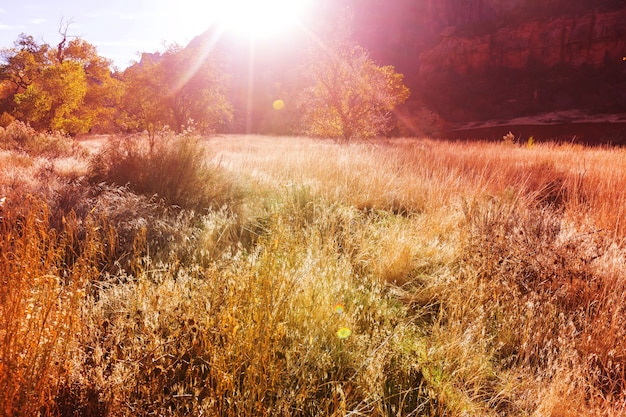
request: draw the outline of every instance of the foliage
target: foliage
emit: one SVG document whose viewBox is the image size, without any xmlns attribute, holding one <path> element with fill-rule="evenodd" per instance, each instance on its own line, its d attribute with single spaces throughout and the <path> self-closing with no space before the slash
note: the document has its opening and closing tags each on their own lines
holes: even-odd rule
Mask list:
<svg viewBox="0 0 626 417">
<path fill-rule="evenodd" d="M 227 95 L 232 77 L 226 73 L 224 60 L 216 49 L 199 41 L 190 43 L 187 47 L 171 46 L 163 53 L 144 53 L 140 61 L 120 73 L 113 72 L 110 61 L 99 56 L 95 47 L 79 37 L 70 40 L 62 33 L 64 39 L 55 47 L 38 42 L 31 36 L 21 35 L 12 48 L 2 49 L 0 71 L 0 111 L 30 125 L 38 130 L 62 131 L 73 136 L 88 132 L 96 133 L 122 131 L 129 133 L 147 132 L 153 140 L 157 133 L 169 128 L 178 133 L 191 128 L 203 133 L 225 130 L 233 121 L 233 107 Z M 268 119 L 267 124 L 285 124 L 284 120 L 301 119 L 302 131 L 307 134 L 347 140 L 358 137 L 371 137 L 386 133 L 394 127 L 393 110 L 408 98 L 410 92 L 403 84 L 403 76 L 395 72 L 393 67 L 376 65 L 364 49 L 346 40 L 328 42 L 313 53 L 305 71 L 307 78 L 297 89 L 301 92 L 288 112 L 273 112 L 274 121 Z"/>
<path fill-rule="evenodd" d="M 82 39 L 77 38 L 70 41 L 63 51 L 64 59 L 79 63 L 85 75 L 86 83 L 86 91 L 80 107 L 76 109 L 74 113 L 78 119 L 82 120 L 85 125 L 82 131 L 99 132 L 114 132 L 117 128 L 117 122 L 120 116 L 120 104 L 123 91 L 122 81 L 111 71 L 111 61 L 99 56 L 95 47 Z"/>
<path fill-rule="evenodd" d="M 162 86 L 164 82 L 160 77 L 158 64 L 155 59 L 144 53 L 140 63 L 126 69 L 123 74 L 124 84 L 124 93 L 121 104 L 123 111 L 122 117 L 118 122 L 125 131 L 147 131 L 152 138 L 158 131 L 162 131 L 168 123 L 168 112 L 165 103 L 162 99 Z"/>
<path fill-rule="evenodd" d="M 112 73 L 110 61 L 99 56 L 94 46 L 79 38 L 68 41 L 65 35 L 57 47 L 35 41 L 32 36 L 20 35 L 13 48 L 2 49 L 0 71 L 0 110 L 40 130 L 60 130 L 73 135 L 88 132 L 112 132 L 121 129 L 128 132 L 147 131 L 152 137 L 167 126 L 179 133 L 188 127 L 204 132 L 220 129 L 232 120 L 232 107 L 226 96 L 229 80 L 216 53 L 200 45 L 191 45 L 186 48 L 172 46 L 164 53 L 144 54 L 142 60 L 120 74 Z"/>
<path fill-rule="evenodd" d="M 38 44 L 31 36 L 21 35 L 16 42 L 14 47 L 2 51 L 3 64 L 0 68 L 0 74 L 5 86 L 12 86 L 12 91 L 5 90 L 3 107 L 11 112 L 15 117 L 39 130 L 59 130 L 73 135 L 89 131 L 94 127 L 111 126 L 117 104 L 118 83 L 111 77 L 110 62 L 98 56 L 95 47 L 80 39 L 74 39 L 66 45 L 65 38 L 56 51 L 47 44 Z"/>
<path fill-rule="evenodd" d="M 124 122 L 127 130 L 147 130 L 151 136 L 166 127 L 170 127 L 180 134 L 185 128 L 194 128 L 202 132 L 208 132 L 219 128 L 232 120 L 232 107 L 225 94 L 229 80 L 215 55 L 191 46 L 184 49 L 173 45 L 163 54 L 144 54 L 141 61 L 125 71 L 123 77 L 126 92 L 123 101 L 125 116 Z"/>
<path fill-rule="evenodd" d="M 60 130 L 75 134 L 87 130 L 88 120 L 77 117 L 76 111 L 82 105 L 86 92 L 86 78 L 82 67 L 76 62 L 66 61 L 57 65 L 46 66 L 41 71 L 41 77 L 37 82 L 30 85 L 22 92 L 15 95 L 14 99 L 16 104 L 16 116 L 20 119 L 28 122 L 38 129 Z"/>
<path fill-rule="evenodd" d="M 393 128 L 393 111 L 396 106 L 406 101 L 409 96 L 409 90 L 403 84 L 403 76 L 395 72 L 393 66 L 377 66 L 363 48 L 346 41 L 332 43 L 328 43 L 316 50 L 308 64 L 308 86 L 301 96 L 299 109 L 302 113 L 303 130 L 306 134 L 322 137 L 340 138 L 346 141 L 357 137 L 366 138 L 386 133 Z"/>
<path fill-rule="evenodd" d="M 49 63 L 49 53 L 50 47 L 46 44 L 39 45 L 32 36 L 21 34 L 15 42 L 13 48 L 3 49 L 1 53 L 2 60 L 4 64 L 0 66 L 0 74 L 2 80 L 9 83 L 13 88 L 15 92 L 23 91 L 35 81 L 39 76 L 39 69 Z"/>
</svg>

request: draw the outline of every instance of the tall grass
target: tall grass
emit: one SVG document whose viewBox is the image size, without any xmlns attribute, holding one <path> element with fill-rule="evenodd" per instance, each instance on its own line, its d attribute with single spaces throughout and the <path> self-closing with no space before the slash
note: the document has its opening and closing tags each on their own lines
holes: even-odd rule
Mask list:
<svg viewBox="0 0 626 417">
<path fill-rule="evenodd" d="M 128 187 L 136 193 L 165 200 L 168 205 L 178 206 L 184 209 L 194 210 L 201 213 L 210 208 L 219 208 L 227 204 L 234 207 L 240 197 L 232 182 L 225 180 L 223 171 L 216 165 L 209 163 L 206 149 L 201 146 L 197 137 L 185 135 L 173 137 L 163 137 L 156 145 L 145 139 L 139 138 L 113 139 L 109 141 L 105 149 L 95 155 L 92 159 L 90 168 L 89 179 L 92 183 L 105 183 Z"/>
<path fill-rule="evenodd" d="M 90 224 L 87 228 L 87 235 L 80 243 L 76 237 L 77 219 L 70 217 L 65 220 L 63 230 L 56 231 L 49 228 L 49 212 L 45 203 L 34 197 L 27 197 L 18 202 L 3 201 L 0 220 L 0 274 L 2 281 L 0 289 L 0 400 L 3 415 L 21 415 L 54 414 L 56 392 L 77 371 L 72 360 L 72 353 L 77 347 L 77 333 L 81 331 L 80 308 L 85 299 L 89 281 L 98 277 L 97 264 L 101 249 L 99 236 Z"/>
<path fill-rule="evenodd" d="M 562 416 L 575 415 L 623 415 L 626 402 L 625 304 L 624 212 L 626 155 L 622 150 L 536 144 L 531 148 L 503 144 L 467 143 L 409 139 L 346 144 L 299 138 L 236 137 L 171 138 L 152 149 L 128 138 L 100 148 L 92 159 L 83 156 L 37 159 L 12 150 L 0 155 L 21 173 L 39 172 L 30 182 L 5 167 L 0 176 L 2 240 L 0 270 L 14 285 L 2 287 L 0 331 L 3 338 L 1 372 L 3 415 L 314 415 Z M 21 200 L 26 191 L 39 197 Z"/>
<path fill-rule="evenodd" d="M 267 226 L 268 236 L 259 241 L 253 253 L 226 259 L 212 267 L 204 269 L 182 269 L 175 274 L 168 268 L 149 269 L 135 278 L 128 277 L 125 284 L 109 284 L 88 305 L 91 333 L 82 340 L 90 354 L 85 356 L 91 379 L 122 416 L 135 408 L 163 414 L 260 415 L 331 414 L 340 410 L 361 409 L 370 413 L 397 404 L 407 403 L 405 410 L 416 406 L 420 395 L 415 373 L 407 369 L 394 369 L 394 361 L 404 361 L 395 348 L 405 334 L 415 331 L 408 323 L 400 323 L 404 308 L 386 295 L 378 284 L 354 281 L 351 264 L 341 259 L 332 260 L 328 252 L 335 253 L 334 243 L 312 247 L 310 239 L 320 240 L 313 230 L 303 230 L 280 221 L 294 207 L 285 206 Z M 341 340 L 336 332 L 343 327 L 349 328 L 353 335 Z M 320 212 L 320 223 L 336 214 Z M 342 312 L 335 307 L 343 304 Z"/>
<path fill-rule="evenodd" d="M 436 372 L 424 372 L 437 395 L 435 403 L 461 414 L 469 409 L 489 414 L 485 402 L 497 413 L 568 413 L 564 403 L 576 403 L 575 414 L 619 413 L 623 389 L 622 335 L 615 324 L 620 314 L 622 292 L 624 230 L 624 151 L 617 149 L 594 149 L 546 144 L 526 148 L 496 144 L 401 140 L 336 147 L 299 138 L 294 142 L 272 142 L 277 153 L 242 153 L 228 160 L 231 143 L 220 142 L 226 160 L 236 171 L 240 164 L 257 167 L 256 178 L 268 184 L 284 183 L 295 177 L 339 204 L 348 204 L 363 209 L 409 215 L 400 233 L 382 229 L 383 235 L 367 236 L 369 247 L 375 242 L 385 242 L 385 250 L 376 253 L 365 271 L 403 285 L 395 291 L 405 303 L 430 318 L 428 344 L 434 345 L 434 355 L 424 355 L 422 363 L 435 365 Z M 403 278 L 398 280 L 393 262 L 403 258 Z M 431 257 L 419 256 L 425 240 L 431 247 Z M 263 146 L 263 139 L 249 139 L 251 148 Z M 533 378 L 518 382 L 519 374 L 530 371 Z M 533 401 L 528 401 L 528 392 L 534 392 Z"/>
</svg>

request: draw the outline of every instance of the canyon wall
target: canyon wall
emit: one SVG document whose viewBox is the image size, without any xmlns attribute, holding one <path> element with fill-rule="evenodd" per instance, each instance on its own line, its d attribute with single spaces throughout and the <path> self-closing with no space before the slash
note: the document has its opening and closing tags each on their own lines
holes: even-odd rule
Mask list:
<svg viewBox="0 0 626 417">
<path fill-rule="evenodd" d="M 580 16 L 568 16 L 551 19 L 547 21 L 532 21 L 496 29 L 492 32 L 478 36 L 470 36 L 456 35 L 453 27 L 441 33 L 441 39 L 433 48 L 423 51 L 419 57 L 419 73 L 424 74 L 450 69 L 462 74 L 472 72 L 482 72 L 493 68 L 512 69 L 523 69 L 530 65 L 552 68 L 557 66 L 602 68 L 607 65 L 620 64 L 626 56 L 626 10 L 603 13 L 593 12 Z"/>
<path fill-rule="evenodd" d="M 621 0 L 345 0 L 353 14 L 355 38 L 372 52 L 372 56 L 381 63 L 396 65 L 412 91 L 412 102 L 431 108 L 448 120 L 461 123 L 475 120 L 519 117 L 529 114 L 568 109 L 579 109 L 589 113 L 626 113 L 626 2 Z"/>
</svg>

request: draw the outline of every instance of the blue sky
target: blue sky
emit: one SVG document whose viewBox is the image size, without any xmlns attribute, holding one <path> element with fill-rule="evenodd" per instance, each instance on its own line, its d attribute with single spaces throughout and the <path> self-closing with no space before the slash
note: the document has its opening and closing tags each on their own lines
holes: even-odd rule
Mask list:
<svg viewBox="0 0 626 417">
<path fill-rule="evenodd" d="M 81 0 L 0 0 L 0 48 L 12 47 L 19 34 L 25 33 L 54 46 L 62 39 L 58 32 L 60 23 L 72 21 L 67 34 L 78 36 L 97 47 L 99 54 L 114 61 L 114 65 L 121 69 L 125 68 L 134 60 L 138 60 L 140 52 L 164 51 L 166 44 L 177 43 L 184 45 L 211 26 L 211 17 L 206 10 L 198 10 L 198 4 L 209 3 L 190 0 L 107 0 L 103 1 Z"/>
</svg>

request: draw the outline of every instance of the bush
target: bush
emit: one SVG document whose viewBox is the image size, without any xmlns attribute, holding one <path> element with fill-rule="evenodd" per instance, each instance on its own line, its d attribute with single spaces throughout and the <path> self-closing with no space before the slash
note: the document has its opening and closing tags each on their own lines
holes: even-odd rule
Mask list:
<svg viewBox="0 0 626 417">
<path fill-rule="evenodd" d="M 165 138 L 151 146 L 144 139 L 112 139 L 101 153 L 97 154 L 91 162 L 89 178 L 93 184 L 103 183 L 127 186 L 133 191 L 151 198 L 155 196 L 164 200 L 167 204 L 199 212 L 212 208 L 218 208 L 226 205 L 235 210 L 242 197 L 238 189 L 219 166 L 207 163 L 207 155 L 205 149 L 198 139 L 190 136 L 179 136 L 171 138 Z"/>
<path fill-rule="evenodd" d="M 125 187 L 100 186 L 83 192 L 81 201 L 74 205 L 71 211 L 76 213 L 81 218 L 94 217 L 102 226 L 102 230 L 105 253 L 101 267 L 108 271 L 117 270 L 134 271 L 147 255 L 155 259 L 167 258 L 173 242 L 182 240 L 182 234 L 188 232 L 189 222 L 182 215 L 178 215 L 163 205 L 162 201 L 156 201 L 141 195 L 135 194 Z M 78 195 L 81 187 L 68 186 L 65 193 L 75 190 Z M 82 228 L 79 233 L 83 233 Z"/>
<path fill-rule="evenodd" d="M 73 144 L 72 139 L 58 132 L 50 133 L 40 133 L 25 123 L 18 121 L 14 121 L 6 127 L 0 127 L 0 149 L 13 150 L 22 151 L 34 156 L 40 155 L 57 157 L 63 155 L 70 155 L 75 151 Z"/>
</svg>

